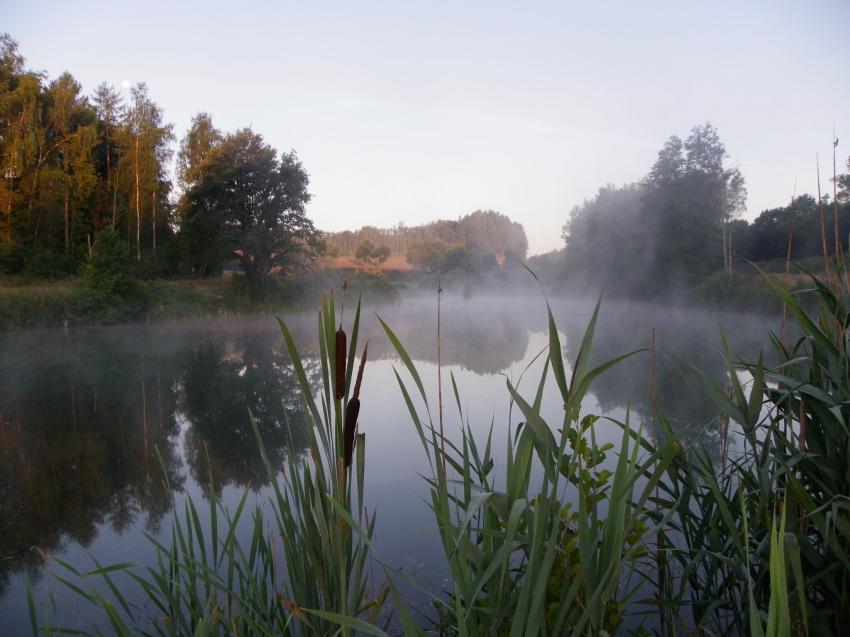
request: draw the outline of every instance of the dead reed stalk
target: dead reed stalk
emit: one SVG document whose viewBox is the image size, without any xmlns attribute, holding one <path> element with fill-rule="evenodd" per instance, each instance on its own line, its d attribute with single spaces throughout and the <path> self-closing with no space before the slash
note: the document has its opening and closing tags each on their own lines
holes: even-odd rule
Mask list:
<svg viewBox="0 0 850 637">
<path fill-rule="evenodd" d="M 837 264 L 841 262 L 842 256 L 842 252 L 839 237 L 839 208 L 837 194 L 837 180 L 836 151 L 838 144 L 838 139 L 833 132 L 833 200 L 834 222 L 834 244 L 835 242 L 834 254 Z M 835 295 L 840 295 L 840 286 L 836 285 Z M 836 264 L 836 269 L 839 267 Z"/>
<path fill-rule="evenodd" d="M 785 268 L 785 273 L 783 283 L 783 287 L 788 291 L 790 282 L 790 267 L 792 252 L 794 224 L 795 220 L 795 215 L 796 177 L 795 179 L 794 190 L 792 195 L 790 207 L 790 219 Z M 787 317 L 787 305 L 783 303 L 782 310 L 782 316 L 780 336 L 780 341 L 784 343 L 784 336 Z"/>
<path fill-rule="evenodd" d="M 441 285 L 440 275 L 438 272 L 437 307 L 437 364 L 438 386 L 438 409 L 440 430 L 441 448 L 443 463 L 443 468 L 445 472 L 445 443 L 443 410 L 442 387 L 441 343 L 441 299 L 443 291 Z"/>
<path fill-rule="evenodd" d="M 816 154 L 817 176 L 818 200 L 818 209 L 821 233 L 825 277 L 828 285 L 831 280 L 829 262 L 829 250 L 826 235 L 821 186 L 819 168 L 819 156 Z"/>
</svg>

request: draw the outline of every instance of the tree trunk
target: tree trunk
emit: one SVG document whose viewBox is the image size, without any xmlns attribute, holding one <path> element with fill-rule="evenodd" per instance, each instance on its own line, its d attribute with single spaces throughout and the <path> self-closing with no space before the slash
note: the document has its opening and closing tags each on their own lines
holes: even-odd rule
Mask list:
<svg viewBox="0 0 850 637">
<path fill-rule="evenodd" d="M 121 164 L 119 162 L 116 172 L 114 183 L 113 192 L 112 219 L 112 230 L 114 231 L 116 226 L 117 206 L 118 182 L 118 175 L 120 172 L 120 168 Z M 120 155 L 116 158 L 120 160 Z"/>
<path fill-rule="evenodd" d="M 105 124 L 105 136 L 106 152 L 107 174 L 107 187 L 106 185 L 107 195 L 111 192 L 111 161 L 109 141 L 109 131 L 108 124 Z M 113 205 L 112 228 L 114 231 L 115 219 L 114 205 Z"/>
<path fill-rule="evenodd" d="M 156 194 L 156 189 L 154 189 L 152 193 L 152 246 L 154 254 L 157 248 L 156 241 L 156 203 L 157 199 Z"/>
<path fill-rule="evenodd" d="M 140 181 L 139 158 L 139 139 L 136 135 L 135 142 L 135 197 L 136 219 L 136 244 L 137 260 L 141 261 L 140 236 L 141 223 L 140 206 Z"/>
<path fill-rule="evenodd" d="M 70 230 L 69 207 L 69 197 L 68 188 L 66 184 L 64 195 L 64 205 L 63 209 L 64 225 L 64 243 L 66 256 L 69 252 L 70 248 Z"/>
</svg>

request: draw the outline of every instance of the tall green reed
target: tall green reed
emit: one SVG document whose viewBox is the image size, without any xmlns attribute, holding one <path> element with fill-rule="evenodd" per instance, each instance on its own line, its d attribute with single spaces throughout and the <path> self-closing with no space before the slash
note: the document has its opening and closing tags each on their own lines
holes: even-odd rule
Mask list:
<svg viewBox="0 0 850 637">
<path fill-rule="evenodd" d="M 360 320 L 360 302 L 356 307 L 350 340 L 340 336 L 333 294 L 324 298 L 318 316 L 318 344 L 321 375 L 318 403 L 289 329 L 282 320 L 279 325 L 307 408 L 308 459 L 298 457 L 290 447 L 287 466 L 280 471 L 270 463 L 258 427 L 249 413 L 273 492 L 268 508 L 257 506 L 246 521 L 247 489 L 233 512 L 222 505 L 210 477 L 207 507 L 198 507 L 189 494 L 181 511 L 174 503 L 170 543 L 146 534 L 155 552 L 156 566 L 142 568 L 126 562 L 85 571 L 54 557 L 54 577 L 71 591 L 102 610 L 111 631 L 118 635 L 237 635 L 351 634 L 354 629 L 375 633 L 389 589 L 371 582 L 368 569 L 376 515 L 367 516 L 364 497 L 365 433 L 357 433 L 357 411 L 347 407 L 358 404 L 365 363 L 365 349 L 354 381 L 354 372 Z M 116 577 L 128 578 L 139 586 L 147 606 L 155 610 L 151 619 L 131 602 L 125 589 L 116 583 Z M 46 624 L 41 627 L 42 632 L 86 634 L 78 630 Z M 241 524 L 248 527 L 248 543 L 240 533 Z M 33 630 L 38 630 L 33 611 Z"/>
<path fill-rule="evenodd" d="M 524 421 L 508 433 L 505 461 L 499 468 L 492 452 L 492 428 L 486 440 L 477 440 L 464 414 L 455 378 L 451 376 L 459 422 L 457 437 L 442 436 L 431 420 L 431 410 L 421 377 L 403 345 L 385 322 L 381 323 L 413 382 L 412 388 L 396 370 L 397 381 L 429 463 L 430 502 L 451 576 L 451 589 L 433 599 L 440 613 L 439 629 L 448 634 L 469 635 L 587 635 L 613 631 L 619 625 L 624 606 L 635 591 L 622 586 L 624 572 L 637 564 L 658 527 L 647 525 L 646 504 L 675 451 L 671 446 L 642 456 L 627 417 L 614 471 L 601 468 L 612 446 L 599 446 L 595 433 L 601 419 L 581 414 L 581 404 L 595 378 L 631 354 L 627 354 L 591 369 L 588 364 L 599 308 L 597 304 L 581 345 L 576 363 L 568 381 L 559 335 L 551 310 L 549 314 L 549 348 L 533 399 L 527 400 L 509 380 L 506 389 Z M 558 423 L 545 422 L 540 410 L 550 369 L 563 402 L 563 417 Z M 653 467 L 656 475 L 642 479 Z"/>
<path fill-rule="evenodd" d="M 731 392 L 727 395 L 696 369 L 692 368 L 723 413 L 736 423 L 745 449 L 718 469 L 703 450 L 685 449 L 670 464 L 658 503 L 662 509 L 675 506 L 675 514 L 662 533 L 670 537 L 670 580 L 677 584 L 669 605 L 689 614 L 698 628 L 716 634 L 761 634 L 763 620 L 774 627 L 777 604 L 786 604 L 791 633 L 802 635 L 840 635 L 850 623 L 850 387 L 847 333 L 850 320 L 845 279 L 839 282 L 845 290 L 832 289 L 812 275 L 810 288 L 793 295 L 764 275 L 795 319 L 798 336 L 791 346 L 771 334 L 775 364 L 768 368 L 761 357 L 755 362 L 738 361 L 725 351 Z M 816 316 L 805 310 L 800 295 L 815 297 L 819 311 Z M 780 581 L 787 585 L 787 597 L 777 600 L 777 588 Z M 746 389 L 738 373 L 746 372 L 752 380 Z M 677 434 L 667 427 L 668 436 L 675 440 Z M 782 520 L 780 531 L 775 532 L 777 518 Z"/>
</svg>

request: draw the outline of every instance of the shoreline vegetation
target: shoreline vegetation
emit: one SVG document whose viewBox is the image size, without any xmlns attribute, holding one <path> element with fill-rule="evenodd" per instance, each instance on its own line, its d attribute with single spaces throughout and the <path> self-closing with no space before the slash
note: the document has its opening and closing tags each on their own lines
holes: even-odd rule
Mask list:
<svg viewBox="0 0 850 637">
<path fill-rule="evenodd" d="M 42 280 L 24 277 L 0 278 L 0 330 L 39 328 L 64 328 L 196 318 L 207 318 L 261 314 L 267 315 L 309 307 L 309 300 L 343 279 L 370 303 L 399 302 L 407 295 L 431 294 L 436 289 L 438 274 L 413 271 L 334 267 L 321 269 L 276 282 L 261 302 L 246 292 L 238 273 L 229 273 L 216 278 L 134 280 L 129 288 L 120 292 L 99 289 L 83 276 L 54 280 Z M 686 306 L 721 311 L 779 314 L 782 304 L 758 268 L 763 267 L 775 282 L 793 292 L 806 289 L 810 262 L 795 266 L 790 276 L 784 274 L 784 263 L 775 263 L 738 266 L 732 273 L 717 272 L 694 291 L 666 299 L 670 307 Z M 483 295 L 516 294 L 517 280 L 529 275 L 524 271 L 500 272 L 488 277 L 445 275 L 440 277 L 443 290 L 468 298 Z M 566 292 L 548 289 L 551 298 L 569 296 Z M 550 289 L 549 273 L 544 271 L 540 277 Z M 627 297 L 619 300 L 638 300 Z"/>
<path fill-rule="evenodd" d="M 800 332 L 793 342 L 772 333 L 774 363 L 740 360 L 726 348 L 726 385 L 717 386 L 695 366 L 684 366 L 718 408 L 723 452 L 720 460 L 680 438 L 659 404 L 646 422 L 618 421 L 587 413 L 581 406 L 596 380 L 628 357 L 647 356 L 654 369 L 654 351 L 627 352 L 594 368 L 589 365 L 601 298 L 589 321 L 572 370 L 568 371 L 558 329 L 550 310 L 548 345 L 535 391 L 507 382 L 513 412 L 506 459 L 491 455 L 492 430 L 484 439 L 475 436 L 465 417 L 461 390 L 451 376 L 446 410 L 451 428 L 444 429 L 442 400 L 432 404 L 412 359 L 389 325 L 380 322 L 399 359 L 395 377 L 431 470 L 423 476 L 451 580 L 443 590 L 430 590 L 379 558 L 371 545 L 382 512 L 364 509 L 366 433 L 358 429 L 359 388 L 370 381 L 366 347 L 359 349 L 360 304 L 345 323 L 332 294 L 324 298 L 317 318 L 322 381 L 315 394 L 286 323 L 279 326 L 301 388 L 307 416 L 309 453 L 278 468 L 269 463 L 260 431 L 253 426 L 274 493 L 267 508 L 244 511 L 248 490 L 233 512 L 220 505 L 211 477 L 207 500 L 174 512 L 171 544 L 156 544 L 158 566 L 95 563 L 87 573 L 48 555 L 51 576 L 61 586 L 103 612 L 104 622 L 115 634 L 331 634 L 478 635 L 592 635 L 620 633 L 626 617 L 638 622 L 631 635 L 672 635 L 686 632 L 766 636 L 839 634 L 850 620 L 847 593 L 850 588 L 850 484 L 846 470 L 850 459 L 850 353 L 846 336 L 850 320 L 845 272 L 831 285 L 811 276 L 805 292 L 790 294 L 769 278 L 765 279 Z M 27 584 L 29 609 L 35 635 L 75 630 L 51 617 L 49 606 L 36 601 Z M 540 413 L 544 385 L 555 382 L 565 407 L 562 422 L 546 422 Z M 118 576 L 131 578 L 155 610 L 153 617 L 132 606 L 114 583 Z M 434 604 L 432 617 L 414 616 L 400 590 L 415 585 Z M 604 422 L 622 432 L 620 444 L 598 445 L 595 430 Z M 235 541 L 235 528 L 250 515 L 251 549 Z M 817 312 L 807 312 L 799 297 L 808 295 Z M 284 558 L 275 557 L 277 537 L 283 537 Z M 744 444 L 730 453 L 731 436 Z"/>
</svg>

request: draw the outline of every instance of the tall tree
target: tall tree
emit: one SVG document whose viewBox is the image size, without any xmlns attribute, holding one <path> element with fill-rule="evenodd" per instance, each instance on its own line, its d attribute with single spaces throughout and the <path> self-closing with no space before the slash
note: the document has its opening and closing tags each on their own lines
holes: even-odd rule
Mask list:
<svg viewBox="0 0 850 637">
<path fill-rule="evenodd" d="M 180 147 L 177 157 L 177 174 L 181 188 L 185 190 L 194 185 L 201 173 L 203 163 L 210 154 L 221 142 L 223 138 L 221 133 L 213 124 L 211 116 L 205 112 L 200 112 L 194 116 L 189 129 L 181 141 Z"/>
<path fill-rule="evenodd" d="M 56 138 L 56 152 L 62 196 L 64 252 L 71 253 L 72 226 L 77 208 L 85 203 L 94 189 L 96 177 L 92 153 L 97 141 L 97 136 L 94 112 L 82 94 L 80 84 L 68 73 L 63 73 L 49 85 L 46 96 L 48 107 L 47 116 L 49 128 Z"/>
<path fill-rule="evenodd" d="M 135 216 L 135 249 L 137 260 L 141 260 L 142 244 L 142 224 L 144 216 L 143 206 L 147 207 L 146 201 L 150 201 L 151 237 L 152 250 L 156 251 L 157 225 L 157 212 L 160 205 L 166 203 L 162 191 L 168 187 L 164 172 L 164 167 L 170 156 L 170 143 L 173 139 L 172 126 L 163 122 L 162 111 L 149 96 L 146 84 L 140 83 L 131 89 L 131 97 L 129 107 L 125 113 L 124 122 L 129 134 L 129 140 L 132 146 L 129 153 L 132 159 L 133 188 L 132 193 L 132 206 Z"/>
<path fill-rule="evenodd" d="M 287 276 L 302 269 L 315 260 L 321 245 L 319 234 L 305 212 L 305 207 L 310 198 L 308 191 L 308 176 L 294 153 L 284 153 L 278 158 L 277 153 L 260 135 L 247 128 L 226 136 L 211 152 L 203 163 L 194 184 L 186 193 L 186 212 L 184 223 L 190 254 L 203 272 L 213 268 L 221 259 L 233 258 L 237 260 L 252 290 L 262 297 L 265 289 L 265 281 L 273 269 Z"/>
<path fill-rule="evenodd" d="M 672 136 L 659 152 L 658 157 L 645 180 L 644 221 L 658 240 L 655 245 L 656 270 L 664 284 L 672 284 L 677 278 L 687 283 L 693 283 L 708 275 L 721 264 L 728 270 L 731 266 L 731 252 L 727 229 L 728 223 L 744 209 L 746 194 L 744 178 L 738 169 L 724 166 L 728 155 L 715 128 L 709 123 L 693 127 L 683 144 L 678 137 Z M 722 258 L 716 260 L 712 253 Z"/>
<path fill-rule="evenodd" d="M 113 87 L 104 82 L 96 88 L 93 97 L 93 101 L 98 117 L 100 141 L 102 149 L 102 155 L 105 162 L 105 181 L 100 185 L 103 193 L 102 201 L 106 203 L 105 208 L 110 211 L 111 229 L 115 231 L 117 219 L 118 181 L 114 175 L 114 169 L 117 164 L 117 152 L 116 133 L 119 126 L 123 107 L 120 93 Z M 103 221 L 99 220 L 96 229 L 100 228 Z"/>
</svg>

